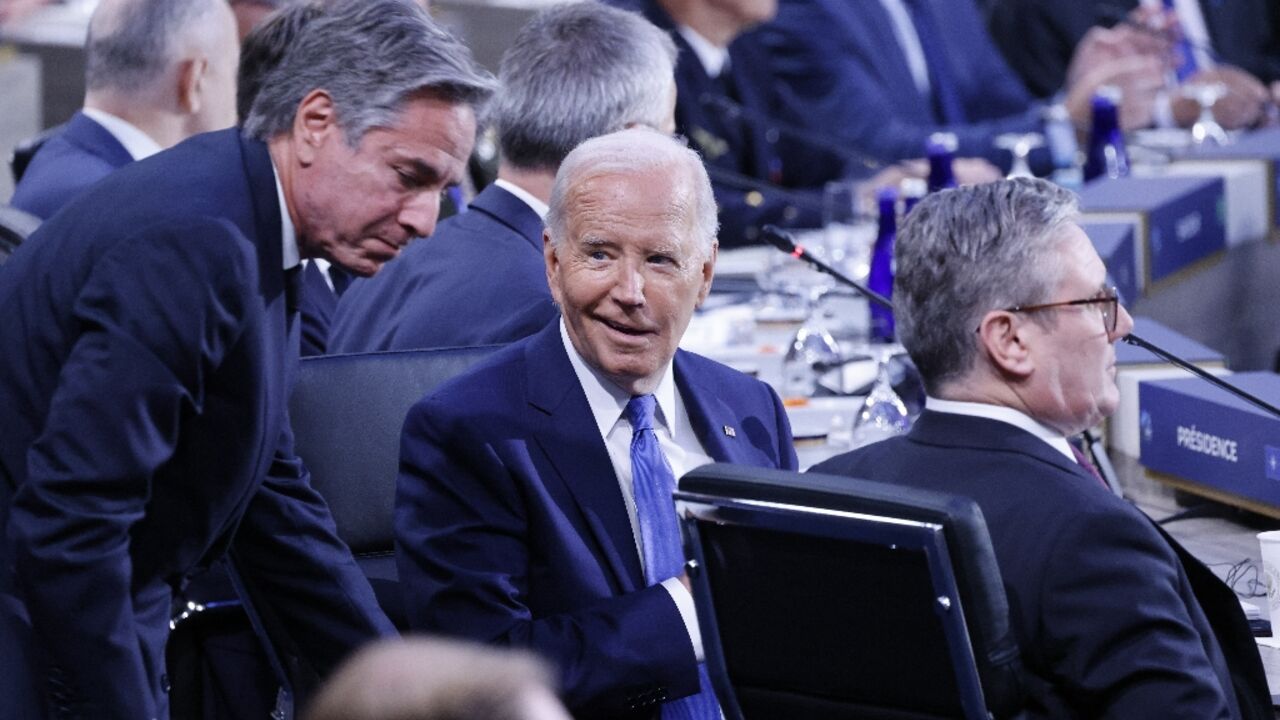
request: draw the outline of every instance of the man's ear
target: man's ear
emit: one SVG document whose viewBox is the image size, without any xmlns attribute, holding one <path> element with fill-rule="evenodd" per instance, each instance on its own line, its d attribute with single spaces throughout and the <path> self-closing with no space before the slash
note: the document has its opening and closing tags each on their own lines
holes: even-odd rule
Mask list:
<svg viewBox="0 0 1280 720">
<path fill-rule="evenodd" d="M 989 312 L 983 317 L 977 330 L 979 346 L 994 365 L 1004 372 L 1019 377 L 1027 377 L 1035 369 L 1028 342 L 1031 338 L 1031 323 L 1025 322 L 1023 318 L 1014 313 L 1002 310 Z"/>
<path fill-rule="evenodd" d="M 543 235 L 545 267 L 548 286 L 557 305 L 561 304 L 560 292 L 559 274 L 561 270 L 559 257 L 552 242 L 549 230 L 544 229 Z"/>
<path fill-rule="evenodd" d="M 718 256 L 718 241 L 713 241 L 712 246 L 706 259 L 701 266 L 700 271 L 703 280 L 695 307 L 700 307 L 707 297 L 713 281 L 715 264 Z"/>
<path fill-rule="evenodd" d="M 178 106 L 185 115 L 194 115 L 201 110 L 203 103 L 204 78 L 208 70 L 208 60 L 202 57 L 184 59 L 178 66 L 177 87 L 177 94 Z"/>
<path fill-rule="evenodd" d="M 300 163 L 306 166 L 314 162 L 317 150 L 327 142 L 340 135 L 341 131 L 337 123 L 337 115 L 332 98 L 325 89 L 315 89 L 306 95 L 300 103 L 296 112 L 293 127 L 295 153 Z"/>
</svg>

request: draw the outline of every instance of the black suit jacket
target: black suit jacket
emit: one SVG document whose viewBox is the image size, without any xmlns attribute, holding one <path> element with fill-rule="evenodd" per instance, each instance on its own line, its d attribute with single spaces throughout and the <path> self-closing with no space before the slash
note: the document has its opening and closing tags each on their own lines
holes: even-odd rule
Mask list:
<svg viewBox="0 0 1280 720">
<path fill-rule="evenodd" d="M 230 130 L 197 136 L 171 150 L 120 169 L 47 221 L 10 259 L 0 277 L 0 353 L 0 573 L 0 695 L 17 717 L 38 704 L 51 663 L 91 718 L 166 717 L 164 653 L 170 601 L 189 577 L 230 549 L 245 580 L 322 673 L 358 644 L 376 635 L 393 632 L 294 452 L 286 404 L 299 352 L 297 306 L 282 267 L 281 215 L 267 146 Z"/>
<path fill-rule="evenodd" d="M 1013 622 L 1028 673 L 1033 716 L 1100 718 L 1271 718 L 1270 698 L 1257 650 L 1234 594 L 1136 508 L 1113 495 L 1081 467 L 1039 439 L 1012 425 L 992 420 L 926 411 L 908 434 L 838 456 L 813 468 L 815 472 L 847 475 L 972 496 L 985 516 L 1006 588 Z"/>
</svg>

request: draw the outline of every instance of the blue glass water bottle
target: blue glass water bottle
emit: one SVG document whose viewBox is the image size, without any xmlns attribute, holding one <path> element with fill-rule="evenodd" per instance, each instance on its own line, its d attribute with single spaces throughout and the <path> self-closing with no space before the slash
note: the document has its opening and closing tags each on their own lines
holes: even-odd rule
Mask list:
<svg viewBox="0 0 1280 720">
<path fill-rule="evenodd" d="M 1103 86 L 1094 96 L 1092 102 L 1092 123 L 1088 151 L 1084 168 L 1084 178 L 1086 182 L 1102 176 L 1116 178 L 1129 176 L 1129 164 L 1123 136 L 1119 123 L 1118 114 L 1121 97 L 1119 89 L 1109 86 Z"/>
<path fill-rule="evenodd" d="M 929 164 L 928 191 L 933 192 L 944 189 L 956 187 L 953 165 L 958 146 L 958 139 L 954 133 L 944 132 L 931 134 L 926 144 L 926 154 Z"/>
<path fill-rule="evenodd" d="M 895 188 L 881 188 L 878 194 L 879 224 L 877 236 L 873 248 L 867 285 L 872 291 L 891 298 L 894 279 L 894 244 L 896 235 L 897 219 L 896 215 L 898 194 Z M 893 343 L 895 336 L 895 326 L 892 310 L 869 299 L 870 317 L 869 337 L 872 343 Z"/>
</svg>

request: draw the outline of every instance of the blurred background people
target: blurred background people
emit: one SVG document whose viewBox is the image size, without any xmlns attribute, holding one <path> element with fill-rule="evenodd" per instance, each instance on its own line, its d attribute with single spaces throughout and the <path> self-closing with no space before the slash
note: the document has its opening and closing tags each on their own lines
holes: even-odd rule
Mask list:
<svg viewBox="0 0 1280 720">
<path fill-rule="evenodd" d="M 87 90 L 83 108 L 36 152 L 16 188 L 10 204 L 45 220 L 82 191 L 121 166 L 146 157 L 198 133 L 229 127 L 235 123 L 235 86 L 238 46 L 234 18 L 225 0 L 101 0 L 90 21 L 85 51 Z"/>
</svg>

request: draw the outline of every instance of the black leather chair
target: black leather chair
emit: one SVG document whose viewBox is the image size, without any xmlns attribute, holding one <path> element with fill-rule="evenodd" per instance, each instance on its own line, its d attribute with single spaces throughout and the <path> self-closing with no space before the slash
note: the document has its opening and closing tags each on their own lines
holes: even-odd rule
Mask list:
<svg viewBox="0 0 1280 720">
<path fill-rule="evenodd" d="M 1021 661 L 1008 617 L 1008 606 L 982 513 L 970 499 L 853 479 L 710 464 L 684 475 L 676 492 L 708 667 L 726 718 L 867 719 L 1003 718 L 1015 716 L 1022 707 Z"/>
<path fill-rule="evenodd" d="M 409 407 L 429 391 L 492 353 L 501 346 L 471 347 L 323 356 L 302 359 L 290 410 L 297 452 L 309 468 L 313 487 L 327 499 L 340 536 L 347 542 L 371 581 L 384 609 L 402 631 L 407 624 L 400 596 L 393 552 L 393 510 L 398 469 L 400 431 Z"/>
<path fill-rule="evenodd" d="M 6 262 L 10 254 L 32 233 L 37 229 L 41 222 L 39 218 L 16 208 L 6 205 L 0 205 L 0 267 Z"/>
</svg>

